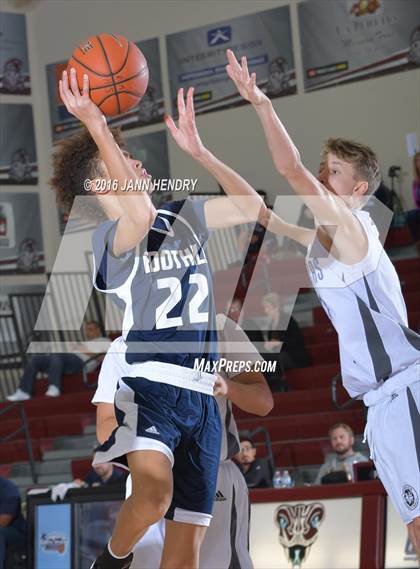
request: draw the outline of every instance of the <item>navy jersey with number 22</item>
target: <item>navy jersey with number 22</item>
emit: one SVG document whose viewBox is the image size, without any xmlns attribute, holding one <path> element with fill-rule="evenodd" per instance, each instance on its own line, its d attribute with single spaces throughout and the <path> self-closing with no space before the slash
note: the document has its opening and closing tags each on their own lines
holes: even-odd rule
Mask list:
<svg viewBox="0 0 420 569">
<path fill-rule="evenodd" d="M 109 220 L 103 223 L 95 230 L 92 238 L 95 268 L 94 273 L 94 284 L 98 290 L 115 295 L 124 305 L 123 337 L 127 344 L 126 361 L 130 364 L 153 360 L 193 368 L 195 357 L 213 361 L 217 360 L 217 342 L 211 272 L 204 252 L 209 235 L 204 216 L 204 200 L 191 201 L 187 199 L 167 203 L 159 209 L 152 227 L 137 248 L 117 257 L 111 252 L 118 221 Z"/>
</svg>

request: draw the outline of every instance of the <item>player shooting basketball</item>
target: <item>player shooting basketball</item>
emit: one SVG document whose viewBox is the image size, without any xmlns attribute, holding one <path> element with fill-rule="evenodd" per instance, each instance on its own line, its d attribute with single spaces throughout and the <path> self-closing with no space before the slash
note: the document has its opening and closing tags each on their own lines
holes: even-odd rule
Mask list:
<svg viewBox="0 0 420 569">
<path fill-rule="evenodd" d="M 246 57 L 239 63 L 229 49 L 227 71 L 243 98 L 252 104 L 261 122 L 275 167 L 312 211 L 317 225 L 317 233 L 295 227 L 295 239 L 308 246 L 307 262 L 308 272 L 319 298 L 338 334 L 343 383 L 351 397 L 362 398 L 369 408 L 366 434 L 378 474 L 396 508 L 407 525 L 410 537 L 420 559 L 420 336 L 408 328 L 406 310 L 397 273 L 381 245 L 376 227 L 367 212 L 360 210 L 365 198 L 376 190 L 381 179 L 376 155 L 367 146 L 345 139 L 330 139 L 324 149 L 323 157 L 326 167 L 321 175 L 322 183 L 308 171 L 302 163 L 299 152 L 276 113 L 271 102 L 257 86 L 255 73 L 249 74 Z"/>
<path fill-rule="evenodd" d="M 270 215 L 261 198 L 247 182 L 208 151 L 201 141 L 195 123 L 192 88 L 188 91 L 186 104 L 182 89 L 178 96 L 179 127 L 168 116 L 165 120 L 177 144 L 212 174 L 228 194 L 239 197 L 235 203 L 225 198 L 203 201 L 180 200 L 168 203 L 157 212 L 147 192 L 121 192 L 127 180 L 149 180 L 149 175 L 138 161 L 133 160 L 121 150 L 119 137 L 110 131 L 101 112 L 89 97 L 89 78 L 84 76 L 82 93 L 78 88 L 76 74 L 71 70 L 70 83 L 66 71 L 60 84 L 60 94 L 68 110 L 86 126 L 87 130 L 61 142 L 55 156 L 52 183 L 60 203 L 69 211 L 76 196 L 85 194 L 83 179 L 105 178 L 118 181 L 116 191 L 96 192 L 94 185 L 81 210 L 83 216 L 92 209 L 89 204 L 97 205 L 96 214 L 106 220 L 94 231 L 95 285 L 99 290 L 118 296 L 125 306 L 123 337 L 127 345 L 126 363 L 131 365 L 130 376 L 120 381 L 115 400 L 118 427 L 96 453 L 95 462 L 110 461 L 130 468 L 134 491 L 121 508 L 111 540 L 93 567 L 123 569 L 130 567 L 133 547 L 150 526 L 164 515 L 167 519 L 165 542 L 161 564 L 165 569 L 198 567 L 199 549 L 211 517 L 220 453 L 220 418 L 213 394 L 215 375 L 195 371 L 192 366 L 197 358 L 211 362 L 217 359 L 211 274 L 205 254 L 209 228 L 225 227 L 258 219 L 264 221 Z"/>
</svg>

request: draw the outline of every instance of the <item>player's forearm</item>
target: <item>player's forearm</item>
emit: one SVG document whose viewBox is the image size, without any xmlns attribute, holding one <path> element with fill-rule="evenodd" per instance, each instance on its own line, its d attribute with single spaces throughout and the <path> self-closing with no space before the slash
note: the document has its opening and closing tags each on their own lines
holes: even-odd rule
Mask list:
<svg viewBox="0 0 420 569">
<path fill-rule="evenodd" d="M 267 208 L 262 198 L 246 180 L 231 168 L 225 164 L 216 157 L 210 151 L 206 150 L 196 159 L 218 182 L 228 196 L 236 199 L 231 200 L 242 213 L 244 222 L 256 221 L 262 219 L 266 214 Z"/>
<path fill-rule="evenodd" d="M 135 172 L 124 156 L 119 146 L 115 141 L 113 136 L 106 123 L 102 123 L 88 126 L 90 132 L 98 148 L 101 157 L 107 169 L 110 180 L 116 187 L 112 186 L 114 194 L 118 196 L 121 205 L 127 217 L 138 226 L 140 233 L 145 232 L 150 228 L 153 218 L 152 214 L 154 207 L 147 192 L 135 188 L 131 191 L 126 191 L 130 186 L 128 181 L 140 181 Z"/>
<path fill-rule="evenodd" d="M 271 100 L 267 99 L 263 104 L 257 105 L 253 105 L 255 109 L 263 127 L 269 149 L 275 166 L 278 172 L 283 176 L 287 178 L 293 177 L 295 173 L 301 166 L 301 161 L 299 152 L 281 121 L 277 115 L 272 105 Z"/>
<path fill-rule="evenodd" d="M 312 243 L 315 234 L 314 230 L 303 228 L 293 224 L 287 223 L 271 210 L 270 212 L 266 226 L 268 230 L 275 234 L 286 236 L 294 240 L 307 247 Z"/>
<path fill-rule="evenodd" d="M 256 415 L 263 416 L 267 415 L 272 409 L 274 405 L 273 397 L 268 385 L 260 381 L 253 383 L 239 383 L 242 375 L 246 375 L 250 372 L 235 376 L 235 381 L 231 380 L 226 380 L 228 385 L 228 391 L 227 395 L 228 399 L 242 410 Z"/>
<path fill-rule="evenodd" d="M 113 431 L 117 428 L 118 424 L 115 417 L 109 417 L 109 418 L 97 421 L 96 428 L 96 434 L 98 442 L 101 444 L 108 440 Z"/>
</svg>

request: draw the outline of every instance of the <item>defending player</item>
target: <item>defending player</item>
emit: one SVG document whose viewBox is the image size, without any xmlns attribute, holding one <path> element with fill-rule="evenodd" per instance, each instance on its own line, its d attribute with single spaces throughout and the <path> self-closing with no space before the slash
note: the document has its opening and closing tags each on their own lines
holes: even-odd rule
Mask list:
<svg viewBox="0 0 420 569">
<path fill-rule="evenodd" d="M 233 566 L 239 569 L 252 569 L 252 563 L 248 550 L 249 511 L 248 492 L 243 475 L 231 459 L 240 450 L 237 429 L 232 413 L 232 403 L 249 412 L 262 416 L 267 414 L 273 408 L 273 399 L 263 375 L 256 371 L 228 372 L 228 365 L 244 360 L 251 365 L 262 360 L 257 351 L 246 335 L 234 322 L 222 315 L 218 315 L 219 341 L 219 350 L 226 361 L 226 374 L 222 369 L 222 376 L 216 380 L 215 393 L 221 415 L 223 429 L 222 444 L 215 502 L 212 521 L 207 531 L 200 552 L 200 569 L 222 569 Z M 97 437 L 100 442 L 105 441 L 117 425 L 114 410 L 114 398 L 119 378 L 124 377 L 130 372 L 130 367 L 125 360 L 126 346 L 121 336 L 113 342 L 102 364 L 97 390 L 92 400 L 97 406 Z M 133 569 L 145 569 L 159 566 L 164 540 L 164 520 L 150 527 L 134 550 Z M 242 354 L 235 354 L 234 344 L 242 343 Z"/>
<path fill-rule="evenodd" d="M 376 155 L 367 146 L 344 139 L 330 139 L 325 146 L 323 156 L 326 166 L 319 182 L 303 165 L 298 150 L 275 112 L 271 102 L 257 86 L 255 73 L 249 75 L 246 58 L 239 64 L 232 52 L 228 50 L 228 73 L 243 97 L 253 105 L 261 122 L 276 169 L 283 176 L 313 212 L 318 231 L 312 237 L 296 228 L 296 236 L 309 246 L 307 258 L 308 272 L 322 304 L 338 333 L 343 383 L 351 397 L 362 398 L 369 408 L 366 432 L 372 458 L 385 488 L 408 528 L 409 535 L 420 558 L 420 336 L 408 328 L 406 310 L 397 273 L 381 245 L 377 230 L 367 212 L 361 210 L 366 197 L 375 191 L 381 179 Z"/>
<path fill-rule="evenodd" d="M 220 419 L 213 395 L 214 375 L 193 371 L 193 360 L 202 357 L 211 362 L 217 357 L 211 277 L 204 251 L 209 228 L 223 227 L 258 219 L 268 211 L 260 197 L 239 175 L 219 161 L 203 146 L 195 126 L 192 88 L 187 94 L 187 106 L 181 89 L 178 97 L 179 129 L 168 116 L 166 121 L 178 145 L 212 173 L 228 194 L 248 196 L 246 207 L 241 208 L 223 198 L 201 202 L 184 200 L 168 203 L 157 213 L 146 191 L 123 191 L 129 181 L 150 182 L 150 177 L 138 161 L 131 160 L 121 149 L 99 110 L 89 98 L 88 78 L 84 76 L 83 93 L 78 88 L 75 73 L 71 72 L 70 84 L 66 72 L 60 84 L 60 94 L 68 110 L 83 122 L 88 130 L 62 141 L 54 158 L 54 174 L 52 182 L 61 204 L 70 209 L 75 196 L 86 194 L 82 184 L 86 178 L 101 178 L 118 184 L 104 193 L 93 184 L 93 195 L 83 201 L 82 215 L 91 209 L 105 220 L 94 233 L 95 285 L 98 289 L 118 296 L 125 306 L 124 339 L 128 345 L 126 360 L 132 366 L 132 377 L 121 382 L 116 397 L 118 427 L 98 451 L 94 462 L 112 461 L 129 467 L 133 481 L 133 493 L 121 508 L 111 540 L 93 567 L 121 569 L 130 566 L 133 546 L 149 527 L 164 515 L 168 519 L 162 567 L 197 568 L 199 548 L 210 519 L 218 468 L 220 437 Z"/>
</svg>

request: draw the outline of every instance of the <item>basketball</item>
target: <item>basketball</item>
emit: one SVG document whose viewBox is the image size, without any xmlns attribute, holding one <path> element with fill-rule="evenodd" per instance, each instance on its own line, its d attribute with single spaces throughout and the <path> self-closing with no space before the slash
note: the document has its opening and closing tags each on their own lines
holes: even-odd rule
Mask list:
<svg viewBox="0 0 420 569">
<path fill-rule="evenodd" d="M 79 88 L 82 89 L 84 73 L 89 76 L 90 96 L 93 101 L 105 115 L 111 117 L 119 115 L 128 111 L 137 105 L 147 89 L 149 74 L 146 58 L 136 45 L 121 35 L 107 34 L 103 33 L 96 36 L 92 36 L 78 46 L 74 51 L 68 63 L 68 73 L 72 67 L 76 69 Z"/>
</svg>

